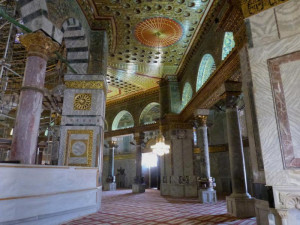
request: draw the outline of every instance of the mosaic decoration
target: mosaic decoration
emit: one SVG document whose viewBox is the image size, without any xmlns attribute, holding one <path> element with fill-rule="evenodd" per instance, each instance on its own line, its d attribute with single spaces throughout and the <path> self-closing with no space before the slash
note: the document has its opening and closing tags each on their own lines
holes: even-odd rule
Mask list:
<svg viewBox="0 0 300 225">
<path fill-rule="evenodd" d="M 123 110 L 124 111 L 119 112 L 115 118 L 112 124 L 112 130 L 117 130 L 122 129 L 129 128 L 134 126 L 134 120 L 131 114 L 127 111 Z"/>
<path fill-rule="evenodd" d="M 184 108 L 191 99 L 193 94 L 193 91 L 191 86 L 188 82 L 186 83 L 185 83 L 182 95 L 182 109 Z"/>
<path fill-rule="evenodd" d="M 233 32 L 226 32 L 224 36 L 224 39 L 222 53 L 222 59 L 223 61 L 235 46 L 234 35 L 233 37 Z"/>
<path fill-rule="evenodd" d="M 183 31 L 181 25 L 175 21 L 171 19 L 162 17 L 157 17 L 153 18 L 147 19 L 138 24 L 135 29 L 135 36 L 138 40 L 138 41 L 147 46 L 152 47 L 164 47 L 172 45 L 178 41 L 179 41 L 183 34 Z"/>
<path fill-rule="evenodd" d="M 216 68 L 215 62 L 213 58 L 210 54 L 205 54 L 207 55 L 204 55 L 201 61 L 198 72 L 196 87 L 196 91 L 198 91 L 207 80 L 214 71 Z"/>
<path fill-rule="evenodd" d="M 241 1 L 242 9 L 243 13 L 245 18 L 255 14 L 257 14 L 264 10 L 268 9 L 275 6 L 288 1 L 289 0 L 243 0 Z"/>
<path fill-rule="evenodd" d="M 140 116 L 140 125 L 145 125 L 149 124 L 156 123 L 156 122 L 160 117 L 160 104 L 155 102 L 148 104 L 143 110 Z"/>
<path fill-rule="evenodd" d="M 92 94 L 88 93 L 81 93 L 79 94 L 75 94 L 74 101 L 74 110 L 89 110 L 91 109 L 92 99 Z"/>
<path fill-rule="evenodd" d="M 65 84 L 67 88 L 78 89 L 104 89 L 104 82 L 102 81 L 65 81 Z"/>
<path fill-rule="evenodd" d="M 191 1 L 185 0 L 171 1 L 167 0 L 157 1 L 126 0 L 122 1 L 118 0 L 77 0 L 87 19 L 92 29 L 105 29 L 109 31 L 111 37 L 115 41 L 108 41 L 111 43 L 115 43 L 113 48 L 110 48 L 110 52 L 108 60 L 108 76 L 110 80 L 108 87 L 108 92 L 107 102 L 112 101 L 123 97 L 129 95 L 147 90 L 158 86 L 158 81 L 166 75 L 175 74 L 178 68 L 185 55 L 187 50 L 193 42 L 197 31 L 201 25 L 203 17 L 212 4 L 212 0 Z M 103 26 L 103 21 L 107 21 L 110 26 Z"/>
<path fill-rule="evenodd" d="M 93 130 L 68 130 L 67 133 L 67 137 L 66 141 L 67 145 L 65 155 L 64 153 L 65 165 L 74 166 L 84 166 L 88 167 L 92 166 L 92 160 L 93 154 L 92 156 L 93 144 Z M 78 150 L 79 146 L 82 149 L 83 145 L 85 145 L 86 151 Z M 78 139 L 74 138 L 73 137 L 77 135 L 79 135 L 85 138 Z M 82 142 L 80 143 L 77 142 Z"/>
</svg>

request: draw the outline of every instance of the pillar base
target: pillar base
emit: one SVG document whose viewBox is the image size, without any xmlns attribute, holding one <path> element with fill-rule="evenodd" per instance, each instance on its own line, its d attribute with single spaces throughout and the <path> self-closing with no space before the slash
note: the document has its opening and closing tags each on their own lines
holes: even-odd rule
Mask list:
<svg viewBox="0 0 300 225">
<path fill-rule="evenodd" d="M 114 182 L 110 183 L 107 183 L 103 185 L 103 190 L 106 191 L 115 191 L 116 189 L 116 183 Z"/>
<path fill-rule="evenodd" d="M 132 193 L 144 193 L 145 191 L 145 185 L 141 184 L 132 184 Z"/>
<path fill-rule="evenodd" d="M 200 201 L 200 203 L 216 203 L 217 201 L 216 191 L 213 189 L 199 189 L 198 194 L 198 198 Z"/>
<path fill-rule="evenodd" d="M 233 216 L 237 217 L 238 218 L 246 218 L 255 217 L 255 198 L 247 197 L 240 197 L 232 196 L 228 196 L 226 197 L 227 207 L 227 212 Z"/>
</svg>

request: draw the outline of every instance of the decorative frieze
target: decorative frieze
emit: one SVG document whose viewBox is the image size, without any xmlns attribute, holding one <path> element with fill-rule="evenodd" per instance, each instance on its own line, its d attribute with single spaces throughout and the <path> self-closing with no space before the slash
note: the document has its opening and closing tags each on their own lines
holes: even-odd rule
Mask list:
<svg viewBox="0 0 300 225">
<path fill-rule="evenodd" d="M 101 80 L 101 81 L 94 80 L 90 81 L 76 80 L 78 81 L 65 81 L 65 84 L 67 88 L 74 89 L 104 89 L 104 81 Z"/>
</svg>

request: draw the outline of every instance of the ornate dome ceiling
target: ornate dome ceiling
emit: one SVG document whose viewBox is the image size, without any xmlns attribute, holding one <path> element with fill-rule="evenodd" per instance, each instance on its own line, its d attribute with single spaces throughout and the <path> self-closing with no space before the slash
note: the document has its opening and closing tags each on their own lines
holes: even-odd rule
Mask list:
<svg viewBox="0 0 300 225">
<path fill-rule="evenodd" d="M 180 67 L 185 60 L 185 56 L 193 42 L 206 14 L 214 2 L 210 0 L 109 0 L 77 0 L 87 19 L 93 30 L 106 29 L 110 40 L 110 52 L 108 60 L 108 88 L 107 101 L 109 101 L 135 93 L 158 87 L 158 82 L 164 75 L 176 75 Z"/>
<path fill-rule="evenodd" d="M 155 18 L 150 18 L 143 21 L 138 24 L 137 25 L 134 32 L 135 36 L 136 37 L 138 41 L 147 46 L 152 47 L 166 47 L 174 44 L 178 41 L 179 41 L 183 34 L 183 30 L 180 24 L 174 20 L 168 18 L 160 17 L 153 17 Z"/>
</svg>

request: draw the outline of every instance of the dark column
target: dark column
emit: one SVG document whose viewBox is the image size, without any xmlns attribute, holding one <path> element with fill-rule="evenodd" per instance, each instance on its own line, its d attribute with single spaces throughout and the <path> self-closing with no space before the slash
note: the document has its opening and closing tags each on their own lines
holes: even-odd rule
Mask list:
<svg viewBox="0 0 300 225">
<path fill-rule="evenodd" d="M 108 164 L 108 168 L 106 182 L 104 185 L 104 190 L 107 191 L 112 191 L 116 190 L 116 185 L 114 173 L 114 153 L 117 147 L 118 147 L 115 141 L 109 141 L 108 144 L 109 155 Z"/>
<path fill-rule="evenodd" d="M 19 161 L 23 164 L 34 164 L 35 160 L 38 135 L 44 89 L 45 75 L 48 57 L 51 53 L 58 49 L 59 45 L 50 38 L 46 36 L 43 32 L 39 31 L 37 32 L 24 35 L 20 38 L 21 42 L 26 48 L 28 52 L 27 60 L 24 75 L 19 102 L 18 108 L 12 143 L 11 160 L 15 160 Z"/>
<path fill-rule="evenodd" d="M 227 127 L 227 131 L 229 150 L 230 165 L 232 186 L 232 194 L 226 198 L 227 202 L 227 208 L 228 212 L 235 216 L 239 218 L 243 218 L 255 216 L 254 205 L 254 200 L 249 194 L 247 188 L 245 163 L 243 146 L 238 109 L 236 104 L 237 102 L 238 96 L 230 93 L 226 93 L 226 111 Z"/>
<path fill-rule="evenodd" d="M 141 193 L 145 192 L 145 187 L 142 175 L 142 164 L 141 166 L 142 160 L 142 145 L 144 138 L 144 134 L 145 133 L 142 132 L 134 134 L 134 138 L 136 143 L 136 174 L 134 182 L 134 184 L 132 185 L 132 189 L 133 193 Z"/>
</svg>

